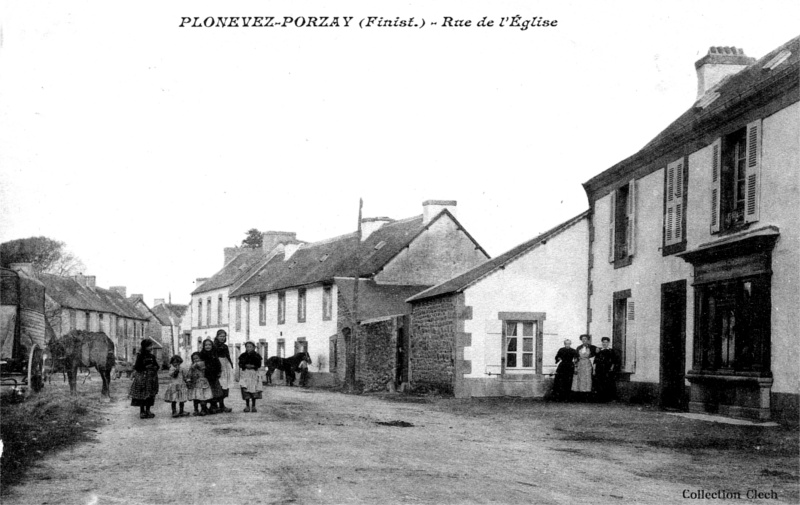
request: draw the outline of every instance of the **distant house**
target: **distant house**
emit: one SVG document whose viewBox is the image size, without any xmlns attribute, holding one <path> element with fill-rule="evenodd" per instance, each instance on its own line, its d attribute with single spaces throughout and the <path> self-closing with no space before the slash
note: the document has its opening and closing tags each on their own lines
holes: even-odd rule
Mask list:
<svg viewBox="0 0 800 505">
<path fill-rule="evenodd" d="M 289 356 L 300 351 L 308 351 L 314 361 L 312 369 L 316 381 L 343 382 L 349 369 L 355 374 L 357 384 L 364 389 L 384 389 L 401 377 L 407 365 L 402 358 L 398 363 L 398 325 L 411 308 L 403 300 L 413 294 L 486 261 L 489 256 L 454 217 L 456 201 L 424 201 L 422 215 L 400 220 L 385 218 L 366 218 L 362 220 L 362 234 L 353 233 L 309 244 L 291 244 L 277 247 L 259 268 L 253 270 L 230 295 L 235 319 L 230 326 L 234 344 L 248 340 L 257 342 L 263 355 Z M 371 334 L 365 326 L 380 321 L 390 321 L 380 329 L 381 335 Z M 353 294 L 356 277 L 360 288 L 357 315 L 353 315 Z M 353 361 L 346 361 L 348 345 L 355 349 Z M 357 342 L 350 342 L 356 322 L 359 326 Z"/>
<path fill-rule="evenodd" d="M 48 274 L 39 274 L 39 280 L 45 285 L 47 315 L 55 334 L 61 336 L 75 329 L 106 333 L 115 343 L 117 358 L 131 360 L 142 339 L 147 336 L 149 318 L 140 314 L 137 310 L 125 297 L 125 287 L 117 286 L 106 289 L 96 286 L 95 276 L 78 275 L 70 277 L 65 277 Z"/>
<path fill-rule="evenodd" d="M 587 211 L 524 243 L 466 272 L 410 297 L 411 310 L 409 375 L 412 388 L 447 392 L 459 397 L 492 396 L 543 396 L 548 392 L 555 369 L 554 357 L 566 337 L 578 344 L 578 336 L 586 331 L 588 278 L 589 215 Z"/>
<path fill-rule="evenodd" d="M 189 357 L 191 353 L 191 342 L 181 336 L 181 325 L 182 319 L 187 312 L 188 306 L 185 305 L 166 303 L 164 299 L 154 299 L 154 305 L 151 310 L 159 321 L 160 339 L 166 350 L 165 352 L 170 356 L 179 355 L 186 361 Z"/>
<path fill-rule="evenodd" d="M 162 321 L 158 316 L 146 303 L 142 294 L 133 294 L 128 297 L 128 302 L 132 304 L 142 317 L 148 318 L 148 323 L 146 336 L 151 339 L 154 343 L 152 351 L 153 351 L 159 363 L 166 366 L 171 356 L 171 344 L 169 339 L 163 341 L 162 326 L 169 325 L 169 321 Z"/>
<path fill-rule="evenodd" d="M 800 260 L 798 206 L 800 199 L 800 38 L 795 38 L 756 61 L 735 48 L 713 48 L 695 64 L 698 76 L 698 96 L 694 104 L 641 150 L 583 184 L 591 207 L 592 229 L 590 284 L 590 333 L 609 336 L 622 354 L 624 374 L 620 390 L 624 398 L 654 401 L 666 407 L 760 419 L 775 418 L 797 422 L 800 385 L 800 348 L 797 344 L 797 330 L 800 325 Z"/>
<path fill-rule="evenodd" d="M 209 278 L 198 278 L 188 313 L 191 321 L 191 333 L 192 349 L 199 350 L 202 340 L 215 337 L 217 331 L 223 328 L 230 336 L 233 331 L 231 327 L 231 308 L 228 294 L 235 288 L 268 258 L 275 247 L 284 244 L 300 244 L 295 233 L 270 231 L 263 234 L 263 244 L 261 249 L 256 249 L 236 247 L 224 249 L 224 261 L 222 269 Z M 229 345 L 233 351 L 233 342 L 229 339 Z"/>
</svg>

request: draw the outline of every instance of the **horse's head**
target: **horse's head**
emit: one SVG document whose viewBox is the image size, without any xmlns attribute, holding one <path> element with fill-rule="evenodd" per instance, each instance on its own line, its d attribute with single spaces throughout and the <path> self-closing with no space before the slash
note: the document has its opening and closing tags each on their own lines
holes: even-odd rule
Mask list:
<svg viewBox="0 0 800 505">
<path fill-rule="evenodd" d="M 312 364 L 312 360 L 310 354 L 307 352 L 302 353 L 304 354 L 303 359 L 310 365 Z"/>
</svg>

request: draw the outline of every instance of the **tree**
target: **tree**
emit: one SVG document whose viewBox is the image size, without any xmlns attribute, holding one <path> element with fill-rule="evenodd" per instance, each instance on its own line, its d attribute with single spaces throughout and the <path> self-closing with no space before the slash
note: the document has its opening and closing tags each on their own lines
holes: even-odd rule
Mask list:
<svg viewBox="0 0 800 505">
<path fill-rule="evenodd" d="M 8 267 L 13 263 L 32 263 L 35 274 L 46 273 L 64 276 L 80 273 L 85 267 L 81 260 L 68 250 L 63 242 L 57 241 L 44 236 L 13 240 L 0 244 L 0 264 L 4 267 Z"/>
<path fill-rule="evenodd" d="M 242 247 L 257 249 L 262 247 L 263 239 L 262 232 L 255 228 L 246 231 L 246 238 L 242 242 Z"/>
</svg>

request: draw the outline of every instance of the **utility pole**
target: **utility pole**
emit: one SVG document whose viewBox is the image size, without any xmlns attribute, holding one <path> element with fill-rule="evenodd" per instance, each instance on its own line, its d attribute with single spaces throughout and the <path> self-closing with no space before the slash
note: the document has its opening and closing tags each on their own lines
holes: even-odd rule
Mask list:
<svg viewBox="0 0 800 505">
<path fill-rule="evenodd" d="M 358 224 L 357 229 L 354 274 L 354 284 L 352 310 L 351 316 L 352 324 L 350 335 L 350 341 L 347 345 L 347 359 L 348 365 L 346 379 L 348 390 L 355 391 L 356 379 L 357 346 L 358 338 L 358 299 L 360 268 L 360 256 L 359 254 L 362 235 L 362 228 L 361 224 L 362 218 L 362 213 L 363 201 L 360 197 L 359 202 Z"/>
</svg>

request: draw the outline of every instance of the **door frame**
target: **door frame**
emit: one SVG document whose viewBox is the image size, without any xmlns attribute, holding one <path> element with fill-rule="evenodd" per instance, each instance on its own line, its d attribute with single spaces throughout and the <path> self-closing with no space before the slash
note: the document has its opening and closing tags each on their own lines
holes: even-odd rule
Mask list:
<svg viewBox="0 0 800 505">
<path fill-rule="evenodd" d="M 676 405 L 665 405 L 665 389 L 669 383 L 667 370 L 672 370 L 673 366 L 677 366 L 673 360 L 680 359 L 681 383 L 679 398 L 677 408 L 685 410 L 688 404 L 685 385 L 686 369 L 686 332 L 687 298 L 687 281 L 684 279 L 661 284 L 660 315 L 659 368 L 659 406 L 672 408 Z M 677 356 L 673 356 L 667 344 L 667 328 L 665 324 L 668 308 L 665 302 L 667 297 L 674 297 L 682 300 L 681 305 L 683 309 L 679 314 L 680 320 L 679 325 L 680 331 L 677 337 L 672 336 L 673 347 L 679 351 Z"/>
</svg>

